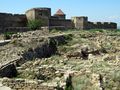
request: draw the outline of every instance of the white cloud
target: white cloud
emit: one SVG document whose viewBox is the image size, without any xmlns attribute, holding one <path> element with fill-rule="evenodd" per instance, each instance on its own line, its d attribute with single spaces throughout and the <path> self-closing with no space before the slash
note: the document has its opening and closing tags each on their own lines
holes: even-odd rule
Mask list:
<svg viewBox="0 0 120 90">
<path fill-rule="evenodd" d="M 117 20 L 115 19 L 120 19 L 120 16 L 109 16 L 108 19 L 110 19 L 115 20 L 113 19 Z"/>
</svg>

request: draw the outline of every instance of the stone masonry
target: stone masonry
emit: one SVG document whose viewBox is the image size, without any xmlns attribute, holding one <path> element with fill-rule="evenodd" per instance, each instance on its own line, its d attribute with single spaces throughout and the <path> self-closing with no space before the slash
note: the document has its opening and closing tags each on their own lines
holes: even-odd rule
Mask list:
<svg viewBox="0 0 120 90">
<path fill-rule="evenodd" d="M 60 28 L 65 29 L 80 29 L 82 30 L 87 29 L 85 30 L 90 29 L 117 29 L 117 24 L 113 22 L 94 22 L 88 21 L 88 17 L 83 16 L 73 17 L 70 19 L 66 19 L 66 13 L 65 15 L 61 9 L 59 9 L 52 17 L 51 12 L 51 8 L 34 8 L 27 10 L 26 13 L 21 15 L 17 14 L 1 13 L 0 14 L 0 32 L 6 32 L 6 29 L 14 27 L 27 27 L 27 22 L 30 20 L 34 20 L 39 19 L 44 22 L 42 25 L 44 27 L 48 27 L 50 29 L 56 29 L 54 28 L 62 29 Z"/>
<path fill-rule="evenodd" d="M 8 87 L 12 89 L 10 90 L 55 90 L 56 86 L 57 85 L 50 84 L 49 86 L 45 85 L 44 85 L 43 81 L 38 80 L 40 81 L 30 80 L 18 79 L 14 79 L 2 78 L 4 79 L 0 79 L 0 81 L 1 81 L 3 86 L 7 86 Z M 47 82 L 46 84 L 48 84 Z"/>
</svg>

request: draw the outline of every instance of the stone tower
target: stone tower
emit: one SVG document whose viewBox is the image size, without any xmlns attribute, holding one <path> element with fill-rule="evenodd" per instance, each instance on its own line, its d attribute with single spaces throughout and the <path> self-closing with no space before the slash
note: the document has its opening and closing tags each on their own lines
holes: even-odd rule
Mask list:
<svg viewBox="0 0 120 90">
<path fill-rule="evenodd" d="M 42 22 L 43 24 L 43 26 L 49 26 L 49 19 L 51 16 L 51 8 L 33 8 L 31 9 L 26 11 L 26 15 L 28 20 L 38 20 L 38 19 L 44 22 Z"/>
<path fill-rule="evenodd" d="M 59 19 L 66 19 L 66 16 L 60 8 L 59 10 L 53 15 Z"/>
<path fill-rule="evenodd" d="M 87 17 L 81 16 L 83 17 L 72 17 L 72 22 L 74 23 L 74 27 L 77 29 L 79 29 L 83 30 L 88 28 L 88 24 L 87 26 L 88 22 L 88 17 Z"/>
</svg>

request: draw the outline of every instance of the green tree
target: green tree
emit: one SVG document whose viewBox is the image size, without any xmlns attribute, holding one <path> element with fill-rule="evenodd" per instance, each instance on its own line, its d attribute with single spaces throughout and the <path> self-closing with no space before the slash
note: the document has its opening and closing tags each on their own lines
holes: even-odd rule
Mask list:
<svg viewBox="0 0 120 90">
<path fill-rule="evenodd" d="M 42 21 L 38 19 L 39 20 L 36 19 L 34 20 L 29 20 L 27 25 L 31 30 L 35 30 L 40 28 L 42 25 Z"/>
</svg>

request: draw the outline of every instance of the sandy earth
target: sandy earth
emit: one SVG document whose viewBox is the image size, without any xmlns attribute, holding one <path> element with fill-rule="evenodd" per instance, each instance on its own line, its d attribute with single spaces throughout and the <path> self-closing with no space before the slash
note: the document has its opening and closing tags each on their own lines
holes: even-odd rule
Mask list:
<svg viewBox="0 0 120 90">
<path fill-rule="evenodd" d="M 3 86 L 0 82 L 0 90 L 11 90 L 9 87 Z"/>
</svg>

